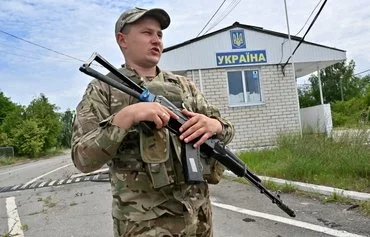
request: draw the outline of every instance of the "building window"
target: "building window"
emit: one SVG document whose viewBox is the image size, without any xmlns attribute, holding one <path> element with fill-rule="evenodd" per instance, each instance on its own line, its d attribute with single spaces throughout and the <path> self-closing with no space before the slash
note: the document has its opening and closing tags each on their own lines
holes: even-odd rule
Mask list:
<svg viewBox="0 0 370 237">
<path fill-rule="evenodd" d="M 237 106 L 237 105 L 260 104 L 262 100 L 260 88 L 260 84 L 259 71 L 257 70 L 245 70 L 241 71 L 227 71 L 228 82 L 229 104 Z"/>
</svg>

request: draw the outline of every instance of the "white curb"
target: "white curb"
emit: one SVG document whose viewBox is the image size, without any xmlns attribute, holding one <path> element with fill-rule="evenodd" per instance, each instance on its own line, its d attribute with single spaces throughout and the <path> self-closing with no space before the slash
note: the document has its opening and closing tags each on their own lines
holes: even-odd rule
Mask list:
<svg viewBox="0 0 370 237">
<path fill-rule="evenodd" d="M 311 184 L 300 182 L 291 181 L 282 179 L 275 178 L 263 176 L 258 176 L 261 180 L 266 181 L 271 181 L 275 183 L 284 185 L 286 184 L 291 185 L 302 191 L 314 192 L 319 193 L 325 195 L 331 195 L 335 193 L 336 193 L 342 196 L 357 200 L 370 200 L 370 193 L 366 193 L 351 191 L 330 187 L 319 185 Z M 225 170 L 224 175 L 234 177 L 238 177 L 230 171 L 229 170 Z"/>
</svg>

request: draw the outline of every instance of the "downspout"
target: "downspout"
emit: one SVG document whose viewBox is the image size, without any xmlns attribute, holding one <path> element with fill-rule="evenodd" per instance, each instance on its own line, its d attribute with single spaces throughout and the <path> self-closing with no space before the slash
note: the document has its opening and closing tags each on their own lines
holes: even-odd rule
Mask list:
<svg viewBox="0 0 370 237">
<path fill-rule="evenodd" d="M 323 97 L 322 85 L 320 71 L 319 65 L 317 65 L 318 80 L 319 88 L 320 97 L 321 105 L 322 105 L 324 104 Z"/>
<path fill-rule="evenodd" d="M 203 85 L 202 78 L 201 69 L 198 69 L 199 76 L 200 90 L 202 94 L 203 92 Z"/>
</svg>

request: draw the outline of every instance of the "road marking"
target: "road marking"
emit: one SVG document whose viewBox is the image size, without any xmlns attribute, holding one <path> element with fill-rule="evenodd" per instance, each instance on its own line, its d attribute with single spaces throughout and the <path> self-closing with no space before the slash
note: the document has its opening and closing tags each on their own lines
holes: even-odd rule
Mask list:
<svg viewBox="0 0 370 237">
<path fill-rule="evenodd" d="M 43 182 L 39 185 L 39 187 L 43 187 L 47 182 L 45 181 Z"/>
<path fill-rule="evenodd" d="M 28 186 L 27 185 L 32 183 L 43 177 L 48 175 L 54 172 L 67 167 L 73 165 L 71 164 L 67 164 L 67 165 L 60 167 L 48 172 L 33 179 L 26 183 L 24 186 Z"/>
<path fill-rule="evenodd" d="M 291 219 L 283 217 L 255 211 L 245 209 L 237 207 L 230 205 L 214 202 L 212 200 L 212 205 L 221 208 L 240 213 L 253 216 L 262 218 L 278 222 L 294 226 L 311 230 L 318 232 L 324 233 L 330 235 L 340 237 L 366 237 L 364 236 L 351 233 L 341 230 L 337 230 L 326 227 L 321 226 Z"/>
<path fill-rule="evenodd" d="M 24 184 L 19 188 L 21 189 L 25 189 L 28 184 L 28 183 Z"/>
<path fill-rule="evenodd" d="M 21 224 L 17 209 L 17 207 L 15 201 L 15 197 L 10 197 L 6 199 L 6 206 L 8 218 L 8 220 L 9 236 L 13 236 L 24 237 L 24 235 L 23 231 L 21 227 Z"/>
<path fill-rule="evenodd" d="M 104 168 L 88 173 L 81 173 L 70 176 L 70 178 L 75 178 L 84 176 L 93 175 L 95 174 L 107 172 L 110 169 L 108 168 Z"/>
<path fill-rule="evenodd" d="M 14 186 L 11 190 L 15 190 L 16 189 L 20 186 L 22 185 L 18 185 Z"/>
</svg>

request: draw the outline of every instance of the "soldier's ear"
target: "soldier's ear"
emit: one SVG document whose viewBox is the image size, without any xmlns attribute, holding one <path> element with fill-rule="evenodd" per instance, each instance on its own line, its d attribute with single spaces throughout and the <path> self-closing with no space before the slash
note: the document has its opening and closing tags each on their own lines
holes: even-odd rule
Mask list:
<svg viewBox="0 0 370 237">
<path fill-rule="evenodd" d="M 126 47 L 127 49 L 127 35 L 120 32 L 116 35 L 116 40 L 118 44 L 120 47 L 125 49 Z"/>
</svg>

